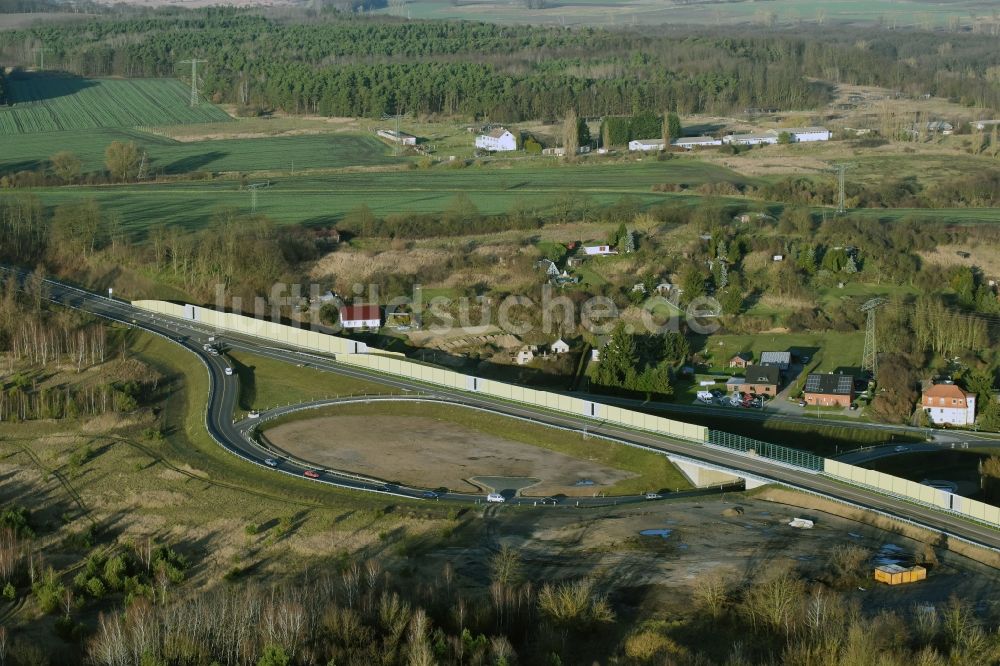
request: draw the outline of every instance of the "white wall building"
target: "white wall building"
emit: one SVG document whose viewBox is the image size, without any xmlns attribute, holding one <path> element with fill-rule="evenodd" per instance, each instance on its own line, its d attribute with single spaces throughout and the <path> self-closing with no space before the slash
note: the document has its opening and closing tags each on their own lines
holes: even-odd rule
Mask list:
<svg viewBox="0 0 1000 666">
<path fill-rule="evenodd" d="M 770 130 L 769 133 L 777 137 L 782 133 L 788 133 L 792 138 L 792 142 L 805 142 L 826 141 L 830 140 L 832 133 L 826 128 L 815 126 L 816 127 L 785 128 L 781 128 L 774 130 Z"/>
<path fill-rule="evenodd" d="M 966 392 L 954 383 L 942 383 L 933 385 L 924 391 L 922 398 L 922 407 L 934 424 L 942 425 L 969 426 L 975 424 L 976 394 Z"/>
<path fill-rule="evenodd" d="M 672 145 L 684 148 L 690 150 L 698 147 L 715 146 L 722 146 L 722 140 L 709 136 L 697 136 L 695 137 L 683 137 L 674 141 Z"/>
<path fill-rule="evenodd" d="M 584 246 L 583 248 L 586 255 L 591 256 L 613 255 L 618 253 L 611 246 L 605 245 L 600 245 L 598 246 Z"/>
<path fill-rule="evenodd" d="M 410 146 L 415 146 L 417 143 L 417 137 L 403 132 L 399 132 L 389 129 L 379 129 L 376 133 L 378 136 L 389 141 L 403 145 Z"/>
<path fill-rule="evenodd" d="M 650 139 L 648 140 L 633 140 L 628 143 L 628 150 L 633 152 L 660 151 L 664 149 L 665 143 L 660 139 Z"/>
<path fill-rule="evenodd" d="M 379 305 L 359 305 L 357 306 L 344 306 L 340 308 L 340 324 L 345 329 L 378 329 L 381 325 L 381 310 Z"/>
<path fill-rule="evenodd" d="M 517 150 L 517 141 L 515 136 L 509 131 L 504 128 L 498 127 L 485 134 L 478 135 L 475 140 L 475 145 L 478 149 L 496 152 L 505 152 Z"/>
<path fill-rule="evenodd" d="M 568 353 L 570 348 L 568 344 L 560 338 L 551 344 L 550 350 L 554 354 L 561 354 Z"/>
<path fill-rule="evenodd" d="M 777 135 L 768 133 L 745 133 L 743 134 L 732 134 L 724 136 L 722 140 L 724 144 L 751 145 L 763 145 L 776 144 L 778 140 Z"/>
</svg>

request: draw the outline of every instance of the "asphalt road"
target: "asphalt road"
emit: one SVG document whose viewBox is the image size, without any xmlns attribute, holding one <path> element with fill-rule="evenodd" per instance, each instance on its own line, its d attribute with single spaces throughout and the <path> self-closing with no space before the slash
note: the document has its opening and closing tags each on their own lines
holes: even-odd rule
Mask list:
<svg viewBox="0 0 1000 666">
<path fill-rule="evenodd" d="M 652 433 L 630 430 L 614 425 L 565 414 L 552 413 L 529 406 L 482 398 L 477 395 L 438 387 L 428 387 L 412 381 L 339 364 L 332 360 L 277 345 L 270 341 L 226 332 L 223 337 L 227 346 L 291 363 L 308 363 L 310 367 L 377 382 L 401 389 L 559 427 L 568 428 L 654 450 L 670 452 L 770 480 L 880 512 L 992 548 L 1000 549 L 1000 530 L 967 520 L 958 515 L 844 483 L 824 475 L 713 446 L 669 439 Z M 222 447 L 252 463 L 260 465 L 272 454 L 244 436 L 232 419 L 238 396 L 238 378 L 224 374 L 226 363 L 222 357 L 210 355 L 202 348 L 208 337 L 217 333 L 194 322 L 164 317 L 135 308 L 128 303 L 113 300 L 50 279 L 46 282 L 52 302 L 134 326 L 170 339 L 199 356 L 206 363 L 210 377 L 206 424 L 211 435 Z M 339 486 L 403 497 L 419 498 L 422 491 L 384 486 L 369 482 L 328 475 L 317 480 Z M 276 471 L 299 476 L 307 467 L 290 460 L 282 462 Z M 1 268 L 22 277 L 23 272 Z M 470 496 L 455 496 L 454 499 L 469 500 Z"/>
</svg>

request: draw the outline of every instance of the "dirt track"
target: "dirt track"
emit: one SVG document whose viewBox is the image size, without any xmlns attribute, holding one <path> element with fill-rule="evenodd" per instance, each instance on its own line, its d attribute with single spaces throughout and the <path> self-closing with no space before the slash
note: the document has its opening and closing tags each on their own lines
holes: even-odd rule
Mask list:
<svg viewBox="0 0 1000 666">
<path fill-rule="evenodd" d="M 511 441 L 453 423 L 428 418 L 381 415 L 374 417 L 344 415 L 311 419 L 283 424 L 267 431 L 268 440 L 288 453 L 317 464 L 420 487 L 445 487 L 455 491 L 472 492 L 483 490 L 468 480 L 478 476 L 536 477 L 541 482 L 521 492 L 526 496 L 567 495 L 592 495 L 633 474 L 526 444 Z M 573 485 L 584 478 L 594 484 L 580 487 Z"/>
</svg>

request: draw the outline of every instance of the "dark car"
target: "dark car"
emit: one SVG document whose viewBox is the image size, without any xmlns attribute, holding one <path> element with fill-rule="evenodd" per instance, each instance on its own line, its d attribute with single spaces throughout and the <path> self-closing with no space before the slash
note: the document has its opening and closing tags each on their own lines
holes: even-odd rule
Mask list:
<svg viewBox="0 0 1000 666">
<path fill-rule="evenodd" d="M 312 470 L 305 470 L 303 473 L 304 476 L 315 479 L 315 478 L 319 478 L 320 474 L 316 471 Z"/>
<path fill-rule="evenodd" d="M 553 497 L 546 497 L 539 500 L 538 499 L 538 503 L 544 505 L 554 505 L 558 504 L 558 500 Z"/>
<path fill-rule="evenodd" d="M 429 490 L 424 492 L 420 495 L 426 499 L 436 499 L 440 497 L 439 493 Z"/>
</svg>

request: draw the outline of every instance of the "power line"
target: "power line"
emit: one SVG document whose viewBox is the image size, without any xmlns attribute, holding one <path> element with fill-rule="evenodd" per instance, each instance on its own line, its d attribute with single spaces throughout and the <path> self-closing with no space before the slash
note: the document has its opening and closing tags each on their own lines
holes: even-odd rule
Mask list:
<svg viewBox="0 0 1000 666">
<path fill-rule="evenodd" d="M 861 311 L 867 314 L 866 320 L 865 343 L 862 362 L 862 370 L 869 370 L 873 379 L 877 374 L 877 355 L 876 328 L 875 313 L 877 309 L 886 303 L 886 299 L 881 297 L 876 297 L 865 302 L 861 307 Z"/>
<path fill-rule="evenodd" d="M 200 63 L 207 63 L 207 60 L 193 58 L 188 60 L 183 60 L 178 64 L 186 64 L 190 63 L 192 68 L 191 77 L 191 90 L 190 105 L 193 109 L 198 103 L 197 72 L 197 65 Z"/>
<path fill-rule="evenodd" d="M 400 132 L 400 123 L 401 119 L 409 115 L 405 113 L 398 113 L 394 114 L 383 114 L 382 119 L 385 120 L 395 120 L 395 130 L 394 155 L 398 156 L 400 148 L 402 145 L 402 138 Z"/>
<path fill-rule="evenodd" d="M 245 187 L 251 192 L 251 213 L 254 214 L 256 213 L 258 197 L 258 190 L 268 188 L 270 185 L 270 181 L 249 184 Z"/>
</svg>

